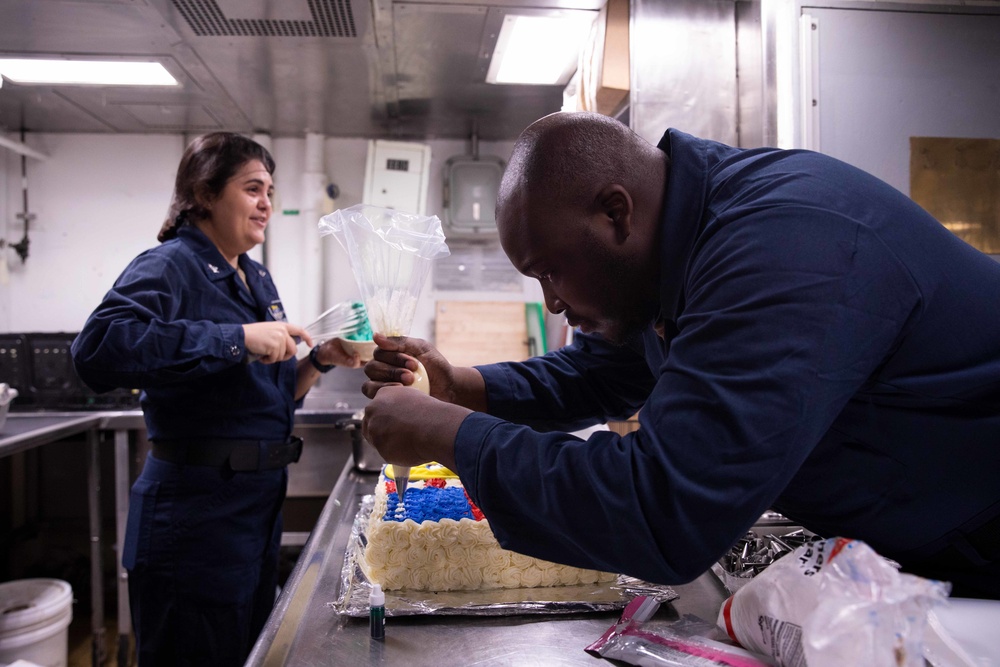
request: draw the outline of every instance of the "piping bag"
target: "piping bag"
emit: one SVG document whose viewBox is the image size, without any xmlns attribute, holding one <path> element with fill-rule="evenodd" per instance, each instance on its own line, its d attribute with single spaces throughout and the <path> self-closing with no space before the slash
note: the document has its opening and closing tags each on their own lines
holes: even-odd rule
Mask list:
<svg viewBox="0 0 1000 667">
<path fill-rule="evenodd" d="M 450 255 L 439 217 L 407 213 L 395 209 L 359 204 L 323 216 L 319 223 L 320 236 L 334 235 L 345 249 L 373 330 L 389 336 L 405 336 L 409 334 L 419 297 L 433 260 Z M 404 498 L 409 479 L 409 468 L 392 467 L 400 503 Z M 417 378 L 413 386 L 430 394 L 426 370 L 418 360 Z"/>
<path fill-rule="evenodd" d="M 408 485 L 410 474 L 410 467 L 405 467 L 393 465 L 393 477 L 397 492 L 400 504 L 404 503 L 404 498 Z M 418 369 L 415 374 L 416 378 L 411 387 L 423 392 L 429 395 L 429 384 L 426 371 L 421 363 L 417 360 Z"/>
</svg>

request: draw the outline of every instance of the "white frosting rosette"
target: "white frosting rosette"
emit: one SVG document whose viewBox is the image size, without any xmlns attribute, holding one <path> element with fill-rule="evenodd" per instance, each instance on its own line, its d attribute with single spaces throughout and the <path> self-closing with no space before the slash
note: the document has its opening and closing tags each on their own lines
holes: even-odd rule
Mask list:
<svg viewBox="0 0 1000 667">
<path fill-rule="evenodd" d="M 436 521 L 424 521 L 419 524 L 409 518 L 403 521 L 384 521 L 389 502 L 384 475 L 379 481 L 366 533 L 367 542 L 360 563 L 370 580 L 381 584 L 384 590 L 448 591 L 569 585 L 613 580 L 615 575 L 552 563 L 503 549 L 497 542 L 487 521 L 464 518 L 457 521 L 447 518 Z M 410 488 L 418 488 L 426 482 L 411 479 Z M 461 486 L 457 479 L 447 479 L 446 486 Z"/>
</svg>

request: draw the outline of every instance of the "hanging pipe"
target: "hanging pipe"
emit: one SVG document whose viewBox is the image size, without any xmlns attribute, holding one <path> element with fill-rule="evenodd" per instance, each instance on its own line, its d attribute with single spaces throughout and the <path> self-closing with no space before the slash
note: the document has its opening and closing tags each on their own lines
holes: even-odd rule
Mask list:
<svg viewBox="0 0 1000 667">
<path fill-rule="evenodd" d="M 29 229 L 30 221 L 34 219 L 36 215 L 29 213 L 28 200 L 27 159 L 27 154 L 21 153 L 21 160 L 22 192 L 22 213 L 18 213 L 16 217 L 24 222 L 24 231 L 22 239 L 17 244 L 10 244 L 5 241 L 0 241 L 0 248 L 3 245 L 9 245 L 18 255 L 24 264 L 28 256 L 29 252 Z M 24 143 L 25 135 L 23 128 L 21 131 L 21 142 Z"/>
<path fill-rule="evenodd" d="M 272 138 L 270 134 L 260 132 L 252 134 L 252 139 L 265 148 L 273 156 Z M 270 234 L 266 234 L 263 242 L 260 246 L 260 263 L 269 267 L 269 242 Z M 276 197 L 272 199 L 273 209 L 272 217 L 276 216 L 278 208 Z"/>
<path fill-rule="evenodd" d="M 318 230 L 318 222 L 321 215 L 327 180 L 324 169 L 324 150 L 325 138 L 323 134 L 307 132 L 305 136 L 305 155 L 302 177 L 302 209 L 300 233 L 301 252 L 299 258 L 302 275 L 301 293 L 302 297 L 302 321 L 311 321 L 324 310 L 324 253 Z"/>
</svg>

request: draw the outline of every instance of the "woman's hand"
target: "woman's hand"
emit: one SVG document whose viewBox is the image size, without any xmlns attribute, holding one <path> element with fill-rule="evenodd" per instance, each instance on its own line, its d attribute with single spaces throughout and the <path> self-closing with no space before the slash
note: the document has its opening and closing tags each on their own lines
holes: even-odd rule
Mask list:
<svg viewBox="0 0 1000 667">
<path fill-rule="evenodd" d="M 359 355 L 355 353 L 349 353 L 341 344 L 341 338 L 334 338 L 321 343 L 316 354 L 317 361 L 324 365 L 333 365 L 351 368 L 360 368 L 362 364 Z"/>
<path fill-rule="evenodd" d="M 270 321 L 243 324 L 244 336 L 244 343 L 248 353 L 252 355 L 262 363 L 268 364 L 286 361 L 296 355 L 297 344 L 300 340 L 312 347 L 312 339 L 303 327 L 285 322 Z"/>
</svg>

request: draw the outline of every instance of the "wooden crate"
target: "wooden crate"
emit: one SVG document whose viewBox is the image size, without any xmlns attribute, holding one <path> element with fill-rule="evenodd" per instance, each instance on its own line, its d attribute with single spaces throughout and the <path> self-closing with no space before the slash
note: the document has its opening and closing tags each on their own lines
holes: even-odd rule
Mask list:
<svg viewBox="0 0 1000 667">
<path fill-rule="evenodd" d="M 504 361 L 521 361 L 529 357 L 528 337 L 524 302 L 439 301 L 436 306 L 435 327 L 435 345 L 448 361 L 457 366 L 466 366 Z"/>
</svg>

